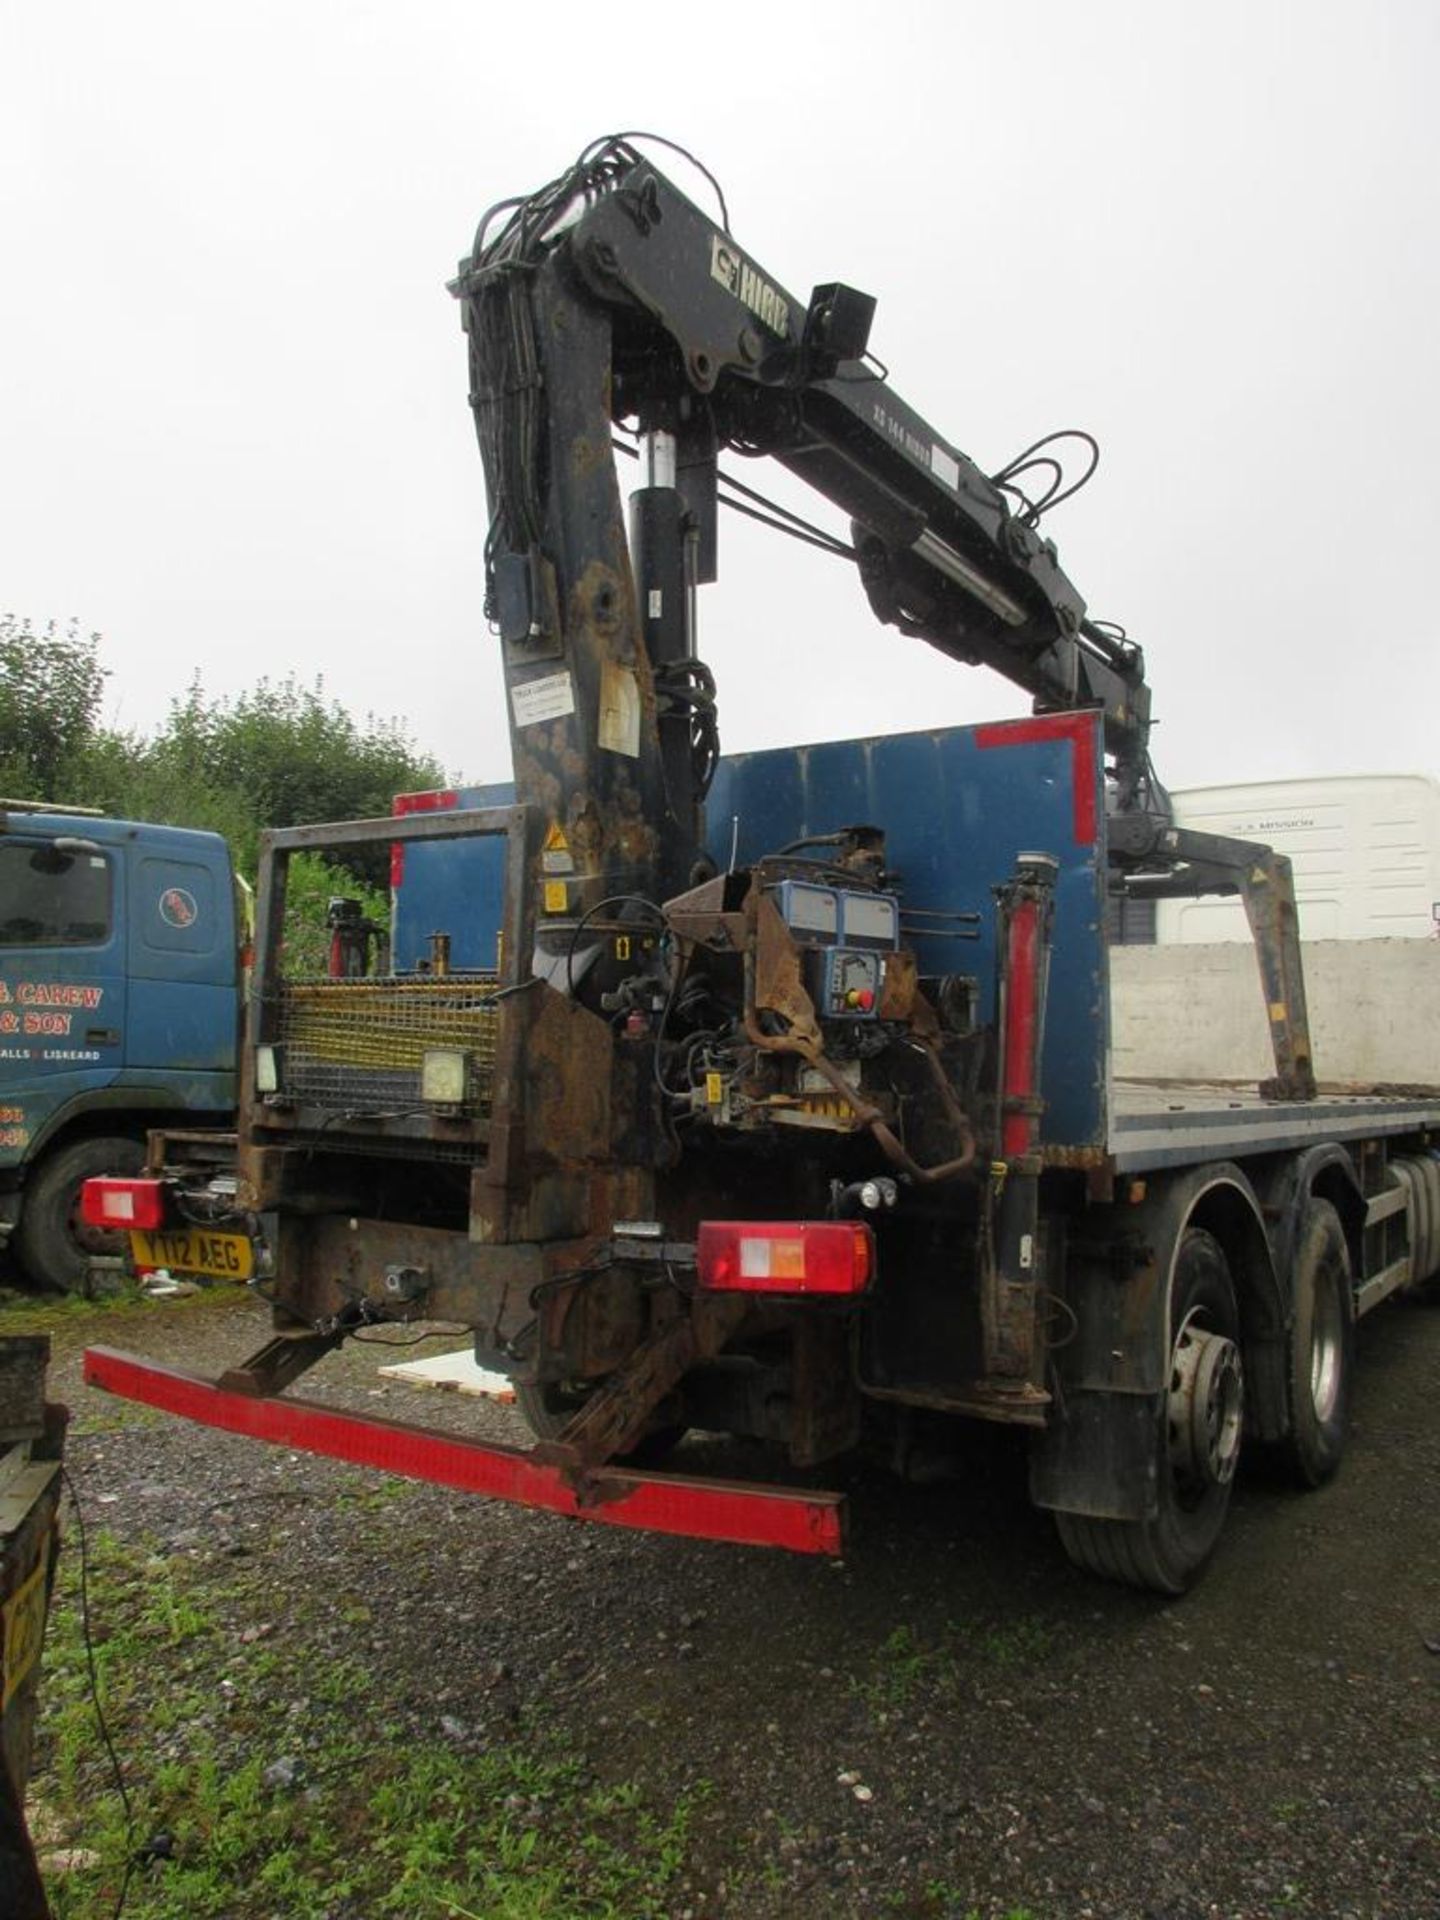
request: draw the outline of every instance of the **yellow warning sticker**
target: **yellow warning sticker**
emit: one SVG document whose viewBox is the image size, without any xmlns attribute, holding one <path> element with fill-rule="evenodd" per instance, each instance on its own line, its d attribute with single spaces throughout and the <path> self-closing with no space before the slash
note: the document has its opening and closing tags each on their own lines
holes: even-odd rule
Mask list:
<svg viewBox="0 0 1440 1920">
<path fill-rule="evenodd" d="M 542 847 L 542 868 L 547 873 L 570 873 L 574 871 L 574 864 L 566 834 L 558 822 L 552 822 Z"/>
<path fill-rule="evenodd" d="M 3 1623 L 3 1678 L 0 1682 L 0 1711 L 5 1708 L 38 1659 L 43 1639 L 46 1613 L 46 1581 L 48 1557 L 43 1545 L 39 1560 L 32 1572 L 15 1591 L 0 1612 Z"/>
<path fill-rule="evenodd" d="M 719 1072 L 709 1071 L 705 1077 L 705 1087 L 707 1104 L 713 1106 L 722 1105 L 724 1097 L 724 1088 L 723 1077 Z"/>
<path fill-rule="evenodd" d="M 543 895 L 544 911 L 549 914 L 562 914 L 566 912 L 568 904 L 568 888 L 564 881 L 548 880 L 544 882 Z"/>
</svg>

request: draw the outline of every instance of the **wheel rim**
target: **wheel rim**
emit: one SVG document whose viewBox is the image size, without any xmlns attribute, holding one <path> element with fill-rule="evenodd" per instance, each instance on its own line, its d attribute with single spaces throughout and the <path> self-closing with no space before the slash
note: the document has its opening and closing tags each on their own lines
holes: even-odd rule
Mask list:
<svg viewBox="0 0 1440 1920">
<path fill-rule="evenodd" d="M 1310 1354 L 1310 1394 L 1315 1415 L 1323 1424 L 1334 1415 L 1340 1396 L 1343 1368 L 1344 1321 L 1340 1300 L 1331 1275 L 1327 1272 L 1318 1275 L 1313 1297 Z"/>
<path fill-rule="evenodd" d="M 1167 1411 L 1170 1466 L 1179 1488 L 1195 1496 L 1231 1482 L 1238 1458 L 1243 1420 L 1243 1371 L 1238 1343 L 1207 1328 L 1192 1313 L 1181 1326 L 1173 1348 Z"/>
</svg>

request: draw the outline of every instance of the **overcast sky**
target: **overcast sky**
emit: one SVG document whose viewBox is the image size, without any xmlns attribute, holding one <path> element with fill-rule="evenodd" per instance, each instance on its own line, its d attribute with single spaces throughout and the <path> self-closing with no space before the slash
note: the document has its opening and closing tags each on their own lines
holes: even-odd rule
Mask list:
<svg viewBox="0 0 1440 1920">
<path fill-rule="evenodd" d="M 1440 770 L 1440 611 L 1431 596 L 1440 512 L 1440 8 L 1431 0 L 1208 0 L 1205 6 L 1090 0 L 733 9 L 248 0 L 244 5 L 0 1 L 0 609 L 101 631 L 112 721 L 146 730 L 195 671 L 215 695 L 294 670 L 360 713 L 395 716 L 455 774 L 487 779 L 509 771 L 497 650 L 481 615 L 484 500 L 457 309 L 444 288 L 486 205 L 549 180 L 596 134 L 643 126 L 689 145 L 723 182 L 738 243 L 795 293 L 840 278 L 879 297 L 872 342 L 902 396 L 989 471 L 1051 427 L 1083 425 L 1103 444 L 1096 480 L 1045 523 L 1094 616 L 1121 620 L 1148 651 L 1160 775 L 1172 785 L 1336 771 Z M 849 567 L 725 516 L 720 583 L 702 594 L 701 650 L 717 672 L 727 749 L 1003 716 L 1027 710 L 1019 690 L 875 624 Z M 772 490 L 835 525 L 824 503 L 767 471 Z"/>
</svg>

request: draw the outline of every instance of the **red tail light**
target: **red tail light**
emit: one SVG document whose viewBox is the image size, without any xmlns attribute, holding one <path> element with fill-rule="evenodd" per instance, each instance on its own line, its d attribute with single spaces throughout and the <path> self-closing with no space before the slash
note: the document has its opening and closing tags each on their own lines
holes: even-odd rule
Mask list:
<svg viewBox="0 0 1440 1920">
<path fill-rule="evenodd" d="M 81 1214 L 84 1225 L 105 1230 L 156 1230 L 164 1226 L 164 1183 L 157 1179 L 126 1179 L 101 1177 L 85 1181 L 82 1188 Z"/>
<path fill-rule="evenodd" d="M 717 1291 L 750 1291 L 788 1295 L 854 1296 L 865 1290 L 875 1273 L 874 1235 L 868 1225 L 852 1222 L 704 1222 L 698 1229 L 697 1260 L 700 1285 Z"/>
</svg>

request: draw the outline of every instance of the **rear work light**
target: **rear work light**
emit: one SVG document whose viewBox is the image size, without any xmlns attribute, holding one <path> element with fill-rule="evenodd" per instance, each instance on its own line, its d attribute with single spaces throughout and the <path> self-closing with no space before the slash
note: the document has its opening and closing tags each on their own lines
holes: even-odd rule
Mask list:
<svg viewBox="0 0 1440 1920">
<path fill-rule="evenodd" d="M 129 1179 L 97 1177 L 84 1181 L 81 1198 L 81 1217 L 86 1226 L 108 1230 L 157 1230 L 163 1226 L 165 1217 L 164 1184 L 160 1179 Z"/>
<path fill-rule="evenodd" d="M 875 1239 L 869 1226 L 854 1222 L 732 1222 L 701 1222 L 697 1243 L 697 1263 L 700 1286 L 715 1291 L 750 1291 L 783 1295 L 855 1296 L 865 1290 L 875 1273 Z"/>
</svg>

